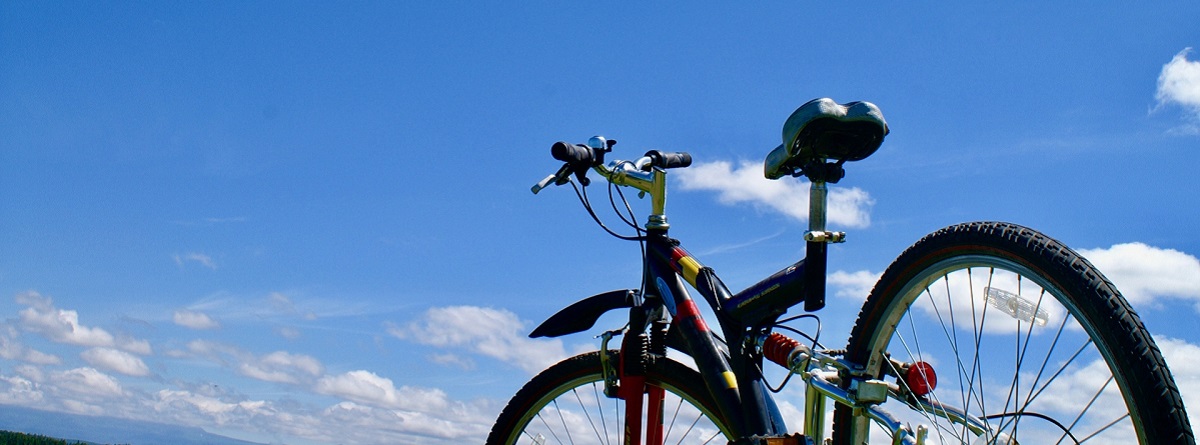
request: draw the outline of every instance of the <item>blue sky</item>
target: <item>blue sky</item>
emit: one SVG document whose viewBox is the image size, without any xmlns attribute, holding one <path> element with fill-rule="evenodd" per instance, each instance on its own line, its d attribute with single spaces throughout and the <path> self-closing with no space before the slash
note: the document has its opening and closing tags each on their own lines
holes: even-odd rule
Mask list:
<svg viewBox="0 0 1200 445">
<path fill-rule="evenodd" d="M 547 151 L 555 140 L 581 142 L 598 133 L 619 141 L 614 156 L 634 157 L 649 149 L 690 151 L 697 165 L 674 176 L 668 210 L 676 237 L 736 291 L 802 256 L 805 190 L 800 182 L 768 182 L 758 174 L 787 114 L 809 99 L 870 100 L 881 107 L 893 131 L 877 155 L 849 166 L 833 220 L 852 240 L 831 251 L 832 303 L 823 313 L 826 339 L 844 337 L 872 280 L 904 247 L 939 227 L 970 220 L 1005 220 L 1038 228 L 1086 254 L 1127 294 L 1162 347 L 1192 410 L 1200 410 L 1200 260 L 1196 166 L 1200 164 L 1200 53 L 1200 4 L 979 5 L 924 3 L 587 4 L 551 2 L 313 3 L 2 2 L 0 11 L 0 403 L 190 425 L 249 440 L 290 443 L 480 442 L 505 400 L 533 373 L 560 358 L 597 346 L 587 334 L 550 341 L 529 341 L 524 335 L 555 310 L 589 294 L 638 285 L 638 248 L 603 235 L 564 188 L 531 195 L 528 187 L 558 167 Z"/>
</svg>

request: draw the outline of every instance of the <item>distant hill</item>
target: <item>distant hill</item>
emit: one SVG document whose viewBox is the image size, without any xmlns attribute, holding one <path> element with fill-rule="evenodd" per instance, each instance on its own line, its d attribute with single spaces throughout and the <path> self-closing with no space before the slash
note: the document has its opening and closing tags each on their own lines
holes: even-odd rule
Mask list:
<svg viewBox="0 0 1200 445">
<path fill-rule="evenodd" d="M 253 442 L 249 442 L 209 433 L 200 428 L 188 427 L 104 417 L 95 417 L 37 410 L 23 407 L 0 405 L 0 430 L 28 433 L 64 439 L 69 443 L 80 441 L 108 444 L 153 445 L 262 445 Z"/>
</svg>

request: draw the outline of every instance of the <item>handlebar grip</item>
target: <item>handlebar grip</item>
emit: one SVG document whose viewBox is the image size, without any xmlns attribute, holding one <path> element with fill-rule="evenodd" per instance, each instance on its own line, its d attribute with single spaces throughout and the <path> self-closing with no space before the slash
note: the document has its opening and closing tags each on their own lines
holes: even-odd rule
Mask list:
<svg viewBox="0 0 1200 445">
<path fill-rule="evenodd" d="M 554 159 L 575 165 L 591 165 L 595 160 L 594 150 L 589 147 L 560 141 L 553 144 L 551 148 L 551 153 Z"/>
<path fill-rule="evenodd" d="M 689 153 L 683 152 L 663 152 L 656 150 L 651 150 L 644 155 L 650 157 L 652 161 L 650 165 L 665 169 L 689 167 L 692 162 L 692 158 Z"/>
</svg>

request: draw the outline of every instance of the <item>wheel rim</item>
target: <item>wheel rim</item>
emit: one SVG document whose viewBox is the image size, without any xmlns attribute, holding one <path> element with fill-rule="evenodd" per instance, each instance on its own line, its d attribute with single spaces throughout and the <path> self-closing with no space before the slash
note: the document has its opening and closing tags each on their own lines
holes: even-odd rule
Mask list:
<svg viewBox="0 0 1200 445">
<path fill-rule="evenodd" d="M 919 272 L 898 293 L 869 344 L 868 372 L 875 376 L 888 362 L 883 359 L 885 351 L 903 362 L 930 361 L 939 372 L 939 387 L 928 399 L 950 406 L 964 407 L 991 431 L 980 435 L 924 410 L 891 410 L 895 412 L 912 411 L 901 418 L 913 424 L 930 424 L 929 443 L 1137 443 L 1141 434 L 1121 389 L 1127 387 L 1124 376 L 1112 373 L 1112 354 L 1102 342 L 1095 342 L 1097 328 L 1080 315 L 1079 302 L 1065 295 L 1060 286 L 1018 261 L 992 255 L 965 255 L 942 260 Z"/>
<path fill-rule="evenodd" d="M 517 422 L 519 426 L 507 443 L 558 444 L 589 444 L 620 445 L 623 439 L 625 410 L 623 400 L 605 397 L 603 378 L 598 374 L 589 374 L 567 381 L 535 402 Z M 730 434 L 720 422 L 714 422 L 715 415 L 684 391 L 666 382 L 646 382 L 664 388 L 663 444 L 725 444 Z"/>
</svg>

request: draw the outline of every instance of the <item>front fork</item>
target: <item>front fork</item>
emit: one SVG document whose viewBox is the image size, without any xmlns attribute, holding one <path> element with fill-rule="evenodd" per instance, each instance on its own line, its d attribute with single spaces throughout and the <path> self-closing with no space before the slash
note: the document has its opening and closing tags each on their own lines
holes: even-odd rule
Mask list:
<svg viewBox="0 0 1200 445">
<path fill-rule="evenodd" d="M 645 430 L 645 444 L 650 445 L 661 445 L 663 441 L 663 402 L 666 391 L 660 386 L 654 385 L 646 386 L 645 369 L 649 351 L 661 348 L 651 345 L 650 337 L 645 334 L 627 335 L 623 337 L 619 360 L 615 364 L 611 357 L 608 343 L 614 336 L 628 333 L 623 330 L 603 332 L 600 353 L 606 396 L 618 398 L 625 401 L 624 445 L 641 445 L 643 426 Z M 645 419 L 647 424 L 643 425 L 643 407 L 646 414 Z"/>
</svg>

